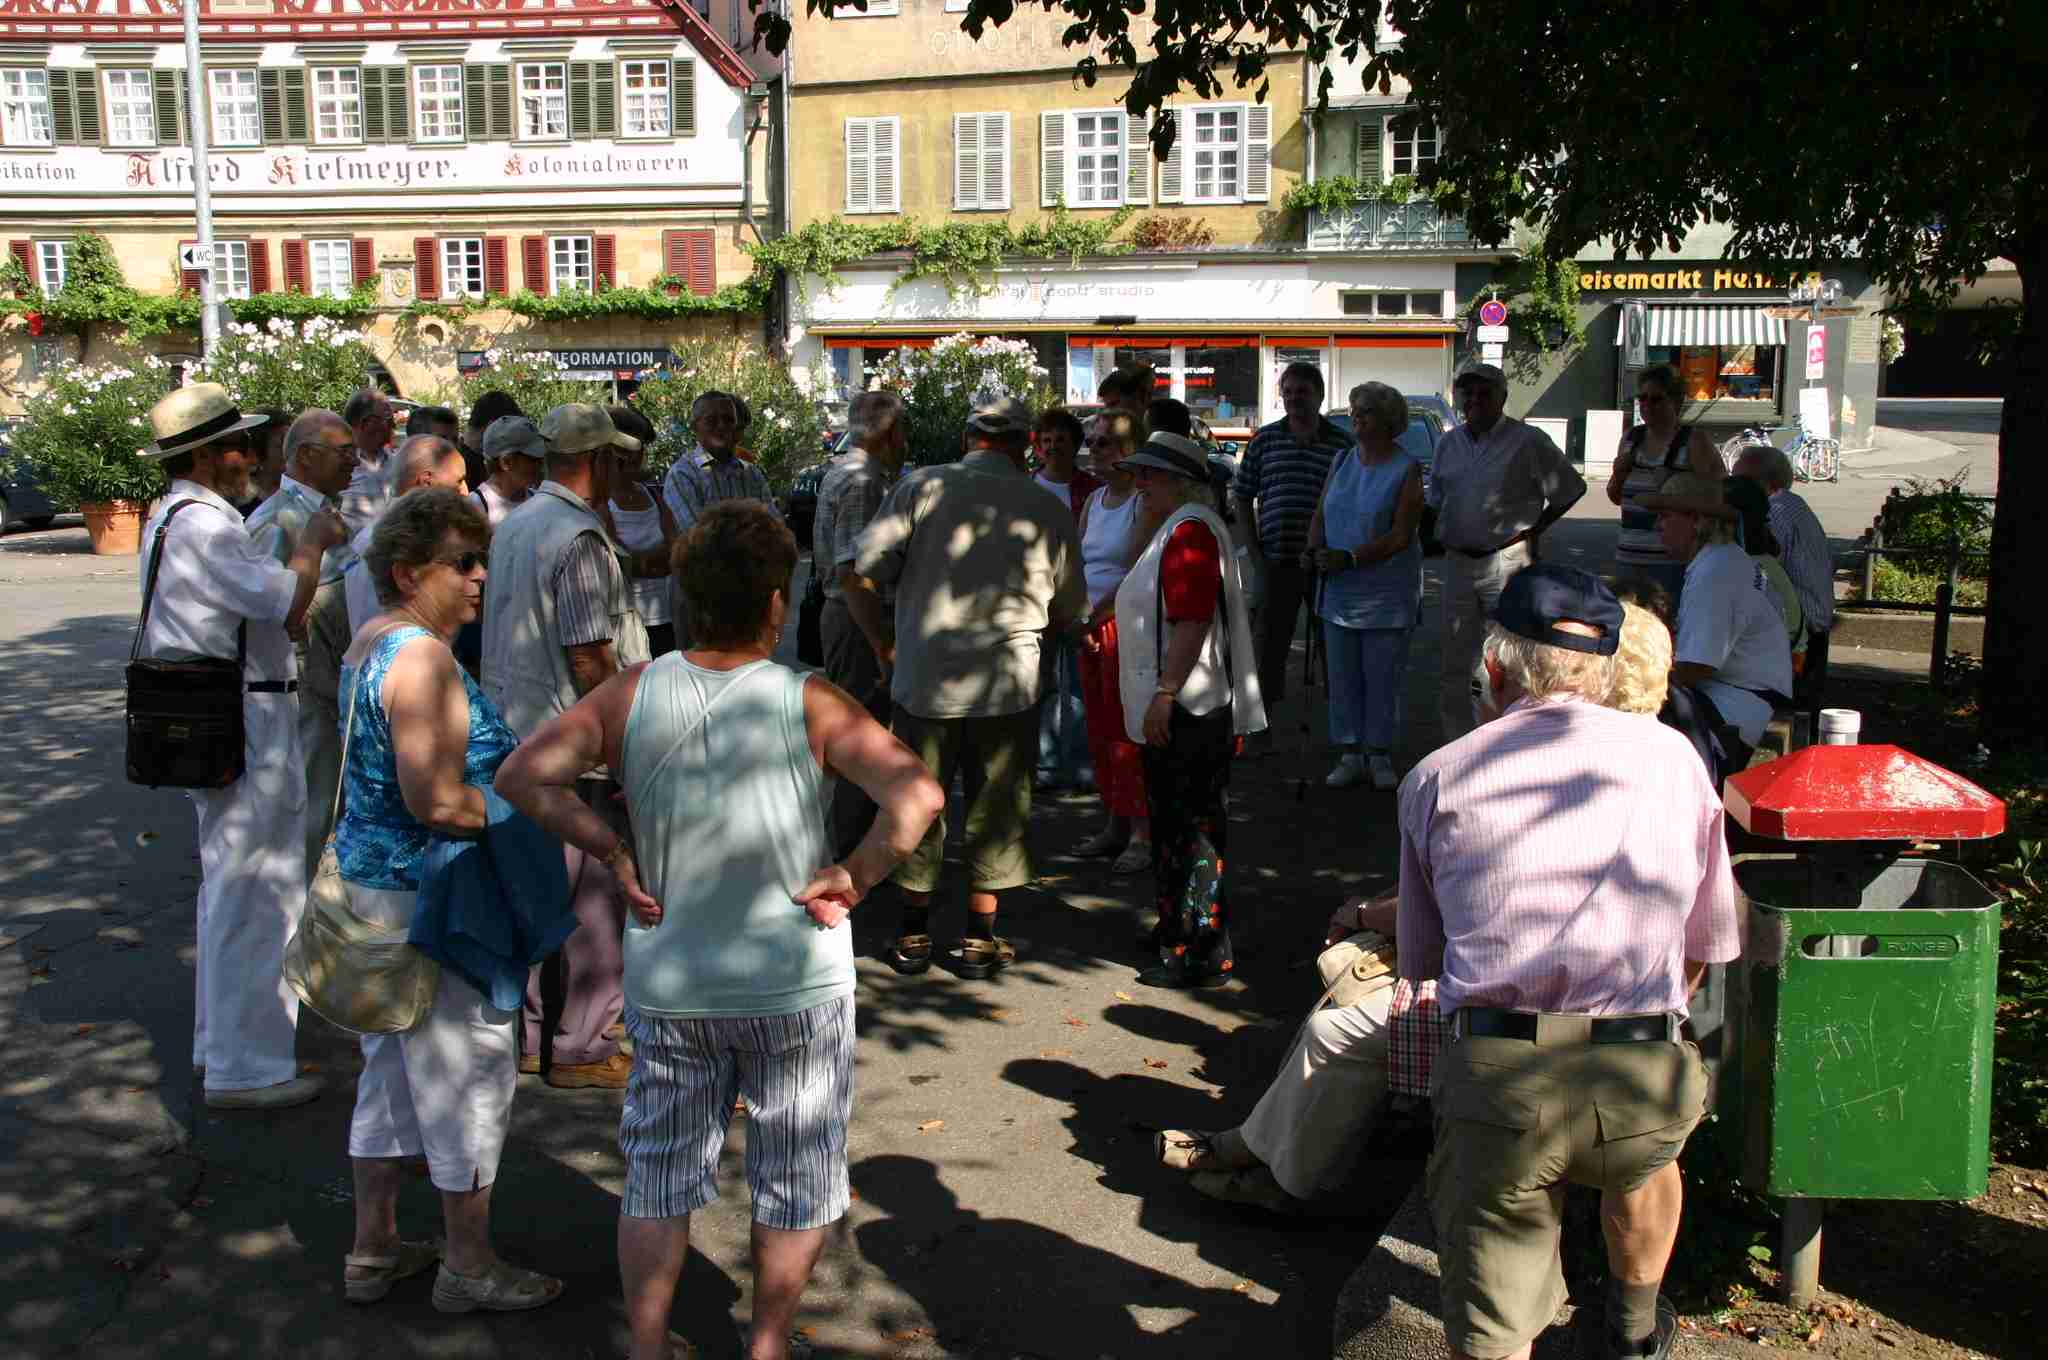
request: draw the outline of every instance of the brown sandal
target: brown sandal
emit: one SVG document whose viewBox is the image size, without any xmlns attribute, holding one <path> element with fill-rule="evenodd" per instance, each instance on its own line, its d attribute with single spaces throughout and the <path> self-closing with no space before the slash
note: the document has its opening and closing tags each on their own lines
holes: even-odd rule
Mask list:
<svg viewBox="0 0 2048 1360">
<path fill-rule="evenodd" d="M 932 940 L 928 934 L 906 934 L 897 936 L 885 959 L 898 975 L 913 976 L 926 972 L 932 964 Z"/>
</svg>

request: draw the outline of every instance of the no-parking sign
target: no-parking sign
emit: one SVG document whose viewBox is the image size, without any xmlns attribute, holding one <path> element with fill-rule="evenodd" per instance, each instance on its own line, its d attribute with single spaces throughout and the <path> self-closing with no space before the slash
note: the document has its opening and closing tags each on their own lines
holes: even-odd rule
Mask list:
<svg viewBox="0 0 2048 1360">
<path fill-rule="evenodd" d="M 1481 306 L 1479 316 L 1482 325 L 1490 327 L 1504 326 L 1507 322 L 1508 312 L 1504 304 L 1496 299 L 1490 299 Z"/>
</svg>

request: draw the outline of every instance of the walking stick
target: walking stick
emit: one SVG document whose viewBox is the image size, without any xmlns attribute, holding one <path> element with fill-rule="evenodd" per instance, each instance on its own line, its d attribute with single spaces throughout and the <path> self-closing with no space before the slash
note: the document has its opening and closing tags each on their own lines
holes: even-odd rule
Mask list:
<svg viewBox="0 0 2048 1360">
<path fill-rule="evenodd" d="M 1304 802 L 1308 780 L 1306 764 L 1311 734 L 1311 722 L 1313 715 L 1313 697 L 1320 668 L 1318 655 L 1322 641 L 1320 612 L 1326 580 L 1319 568 L 1314 575 L 1303 676 L 1304 697 L 1299 728 L 1300 742 L 1296 788 L 1296 803 Z"/>
</svg>

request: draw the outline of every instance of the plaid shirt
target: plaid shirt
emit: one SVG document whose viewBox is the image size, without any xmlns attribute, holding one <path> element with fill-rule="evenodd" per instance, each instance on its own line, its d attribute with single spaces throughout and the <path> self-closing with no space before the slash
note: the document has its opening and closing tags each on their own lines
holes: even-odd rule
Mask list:
<svg viewBox="0 0 2048 1360">
<path fill-rule="evenodd" d="M 1396 982 L 1387 1025 L 1389 1045 L 1388 1051 L 1389 1087 L 1392 1094 L 1427 1099 L 1430 1095 L 1430 1079 L 1434 1059 L 1448 1037 L 1448 1022 L 1437 1006 L 1435 980 L 1418 983 L 1402 978 Z"/>
<path fill-rule="evenodd" d="M 662 496 L 673 516 L 679 533 L 687 531 L 707 508 L 725 500 L 752 499 L 775 508 L 774 494 L 764 473 L 757 466 L 736 457 L 699 461 L 703 451 L 693 447 L 676 460 L 662 483 Z"/>
</svg>

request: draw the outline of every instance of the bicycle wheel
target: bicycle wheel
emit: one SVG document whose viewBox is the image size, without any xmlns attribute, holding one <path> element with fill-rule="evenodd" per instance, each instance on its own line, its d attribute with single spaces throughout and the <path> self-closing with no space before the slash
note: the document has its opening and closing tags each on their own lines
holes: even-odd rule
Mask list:
<svg viewBox="0 0 2048 1360">
<path fill-rule="evenodd" d="M 1838 480 L 1840 456 L 1840 444 L 1838 440 L 1829 438 L 1811 440 L 1812 448 L 1808 463 L 1810 480 L 1832 482 Z"/>
</svg>

